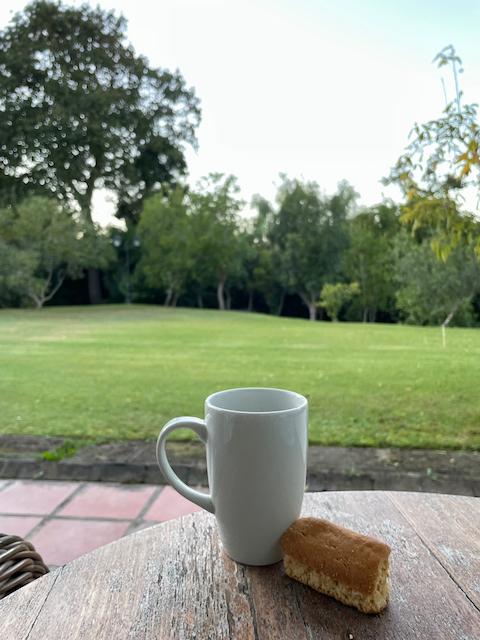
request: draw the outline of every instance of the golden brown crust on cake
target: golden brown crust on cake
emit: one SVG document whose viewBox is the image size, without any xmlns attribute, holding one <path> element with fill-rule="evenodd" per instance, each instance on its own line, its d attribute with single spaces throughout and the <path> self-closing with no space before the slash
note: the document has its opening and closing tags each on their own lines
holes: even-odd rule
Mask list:
<svg viewBox="0 0 480 640">
<path fill-rule="evenodd" d="M 375 539 L 349 530 L 324 520 L 313 518 L 303 518 L 296 521 L 282 536 L 281 543 L 287 574 L 316 589 L 367 612 L 377 612 L 384 608 L 388 601 L 388 563 L 390 548 L 387 544 Z"/>
</svg>

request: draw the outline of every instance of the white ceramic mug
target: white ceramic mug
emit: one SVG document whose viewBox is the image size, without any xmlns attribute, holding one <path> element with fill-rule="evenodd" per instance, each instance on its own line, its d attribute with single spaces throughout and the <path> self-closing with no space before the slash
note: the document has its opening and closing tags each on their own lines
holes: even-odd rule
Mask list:
<svg viewBox="0 0 480 640">
<path fill-rule="evenodd" d="M 279 540 L 282 534 L 300 514 L 306 479 L 308 401 L 304 397 L 291 391 L 267 388 L 242 388 L 216 392 L 205 400 L 205 420 L 189 417 L 179 417 L 168 422 L 161 431 L 157 443 L 157 461 L 168 482 L 183 496 L 215 515 L 224 549 L 229 556 L 239 562 L 251 565 L 265 565 L 275 563 L 281 559 Z M 168 435 L 179 428 L 191 428 L 206 445 L 207 465 L 210 493 L 204 494 L 189 487 L 174 473 L 167 459 L 165 446 Z"/>
</svg>

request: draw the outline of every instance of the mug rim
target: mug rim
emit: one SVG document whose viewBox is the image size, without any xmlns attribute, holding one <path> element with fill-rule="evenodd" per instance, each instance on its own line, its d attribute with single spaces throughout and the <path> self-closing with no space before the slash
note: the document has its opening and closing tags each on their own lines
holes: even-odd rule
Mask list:
<svg viewBox="0 0 480 640">
<path fill-rule="evenodd" d="M 206 398 L 205 403 L 206 407 L 220 412 L 239 415 L 258 415 L 256 416 L 266 415 L 285 414 L 299 412 L 307 408 L 308 406 L 308 401 L 306 397 L 294 391 L 273 387 L 240 387 L 236 388 L 231 388 L 218 391 L 211 394 Z M 279 392 L 300 399 L 300 405 L 286 409 L 282 409 L 269 411 L 243 411 L 221 407 L 213 403 L 215 396 L 226 393 L 237 392 L 240 391 L 268 391 Z"/>
</svg>

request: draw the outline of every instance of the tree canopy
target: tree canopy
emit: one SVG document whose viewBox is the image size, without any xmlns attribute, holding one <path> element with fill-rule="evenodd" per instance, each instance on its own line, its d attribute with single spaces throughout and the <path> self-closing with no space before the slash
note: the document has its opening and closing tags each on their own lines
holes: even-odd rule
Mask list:
<svg viewBox="0 0 480 640">
<path fill-rule="evenodd" d="M 458 81 L 458 70 L 462 63 L 453 46 L 448 45 L 434 59 L 440 67 L 451 65 L 455 87 L 455 97 L 447 103 L 440 117 L 422 124 L 415 124 L 410 134 L 410 142 L 384 182 L 398 184 L 402 190 L 406 200 L 403 206 L 405 220 L 417 228 L 422 227 L 436 232 L 432 236 L 432 246 L 441 260 L 446 260 L 450 252 L 461 243 L 474 243 L 476 254 L 480 257 L 480 227 L 477 217 L 470 212 L 463 210 L 464 199 L 462 194 L 467 187 L 473 187 L 480 198 L 480 129 L 476 104 L 464 104 Z"/>
<path fill-rule="evenodd" d="M 349 239 L 348 246 L 343 255 L 343 268 L 346 276 L 359 284 L 360 289 L 355 304 L 361 305 L 361 316 L 364 321 L 375 321 L 379 309 L 385 310 L 391 302 L 393 288 L 394 260 L 392 245 L 393 240 L 399 228 L 399 214 L 398 207 L 390 203 L 385 203 L 363 210 L 350 220 L 348 227 Z"/>
<path fill-rule="evenodd" d="M 76 203 L 88 217 L 91 213 L 91 196 L 95 187 L 104 186 L 116 192 L 120 201 L 120 212 L 127 216 L 124 206 L 128 203 L 137 206 L 135 200 L 157 184 L 170 181 L 185 171 L 183 144 L 195 144 L 195 131 L 200 115 L 198 101 L 192 89 L 188 89 L 180 73 L 152 68 L 144 57 L 136 54 L 126 40 L 126 20 L 121 16 L 84 4 L 77 8 L 45 0 L 36 0 L 15 16 L 0 36 L 0 141 L 1 189 L 16 198 L 26 192 L 49 192 L 57 197 Z"/>
<path fill-rule="evenodd" d="M 322 195 L 316 183 L 291 180 L 284 177 L 278 196 L 278 209 L 272 217 L 269 233 L 269 238 L 273 246 L 277 248 L 280 261 L 280 278 L 285 288 L 298 294 L 308 308 L 311 321 L 316 318 L 317 305 L 322 287 L 325 283 L 336 281 L 340 276 L 341 255 L 347 244 L 346 220 L 354 204 L 356 195 L 353 189 L 346 183 L 341 183 L 336 194 L 330 197 Z"/>
<path fill-rule="evenodd" d="M 78 279 L 88 267 L 106 266 L 111 255 L 111 248 L 107 239 L 96 233 L 84 221 L 73 214 L 66 206 L 46 197 L 33 196 L 23 200 L 17 208 L 7 208 L 0 211 L 0 253 L 4 259 L 0 261 L 0 285 L 6 294 L 13 291 L 17 297 L 29 298 L 40 308 L 56 294 L 67 276 Z"/>
<path fill-rule="evenodd" d="M 231 175 L 226 176 L 220 173 L 212 173 L 200 181 L 196 189 L 190 193 L 190 199 L 192 206 L 192 223 L 196 240 L 196 253 L 198 261 L 195 270 L 199 269 L 203 271 L 207 279 L 211 276 L 216 283 L 218 305 L 223 311 L 226 307 L 225 290 L 229 278 L 238 273 L 240 266 L 240 254 L 241 250 L 238 232 L 238 214 L 244 204 L 239 197 L 239 188 L 236 178 Z"/>
<path fill-rule="evenodd" d="M 179 295 L 183 292 L 187 279 L 191 274 L 194 260 L 193 249 L 193 236 L 189 221 L 185 199 L 185 192 L 180 186 L 171 190 L 153 195 L 145 201 L 138 227 L 138 231 L 142 248 L 142 255 L 137 268 L 139 274 L 144 277 L 147 284 L 153 288 L 160 286 L 166 290 L 165 305 L 176 305 Z"/>
<path fill-rule="evenodd" d="M 474 295 L 480 291 L 480 266 L 475 257 L 473 247 L 456 247 L 445 261 L 440 261 L 432 251 L 428 239 L 420 241 L 405 231 L 397 235 L 395 242 L 396 262 L 395 278 L 398 286 L 396 294 L 398 308 L 407 322 L 418 324 L 442 324 L 446 326 L 459 315 L 463 314 L 463 322 L 468 324 L 472 320 L 471 303 Z"/>
<path fill-rule="evenodd" d="M 174 182 L 186 172 L 185 145 L 196 145 L 195 131 L 200 119 L 199 101 L 180 73 L 151 67 L 145 57 L 137 54 L 126 38 L 126 21 L 123 16 L 86 4 L 74 7 L 47 0 L 35 0 L 13 18 L 11 22 L 0 34 L 0 197 L 4 204 L 11 204 L 30 194 L 43 194 L 63 200 L 91 221 L 92 196 L 96 188 L 103 187 L 113 191 L 117 199 L 117 215 L 128 220 L 135 220 L 144 198 L 161 185 Z M 92 301 L 98 301 L 101 295 L 98 278 L 91 274 L 90 290 Z"/>
</svg>

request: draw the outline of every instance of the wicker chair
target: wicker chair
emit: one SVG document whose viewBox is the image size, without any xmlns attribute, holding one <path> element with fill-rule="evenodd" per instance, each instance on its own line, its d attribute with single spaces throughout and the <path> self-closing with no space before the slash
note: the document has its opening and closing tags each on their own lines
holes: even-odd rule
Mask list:
<svg viewBox="0 0 480 640">
<path fill-rule="evenodd" d="M 44 563 L 41 557 L 35 550 L 34 546 L 30 543 L 17 536 L 4 534 L 0 533 L 0 599 L 1 599 L 23 586 L 49 572 L 48 568 Z"/>
</svg>

